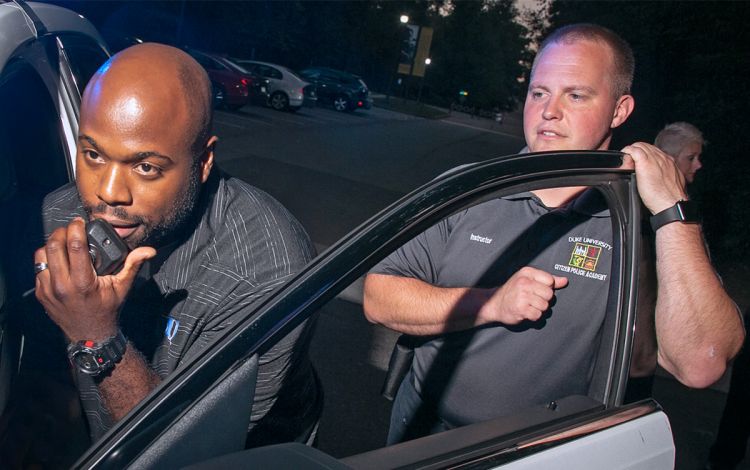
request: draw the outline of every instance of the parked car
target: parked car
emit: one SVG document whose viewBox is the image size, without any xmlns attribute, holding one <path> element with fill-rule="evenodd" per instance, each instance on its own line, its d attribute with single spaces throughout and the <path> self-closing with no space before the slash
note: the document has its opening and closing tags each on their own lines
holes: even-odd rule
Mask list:
<svg viewBox="0 0 750 470">
<path fill-rule="evenodd" d="M 359 77 L 350 73 L 325 67 L 310 67 L 299 72 L 302 78 L 315 85 L 315 90 L 319 101 L 332 105 L 336 111 L 353 111 L 357 109 L 370 109 L 372 105 L 372 99 L 368 88 L 364 81 Z"/>
<path fill-rule="evenodd" d="M 333 245 L 237 323 L 233 324 L 200 353 L 188 359 L 98 441 L 83 451 L 73 468 L 243 468 L 251 465 L 257 468 L 486 468 L 521 469 L 580 468 L 672 469 L 675 451 L 668 419 L 654 400 L 621 406 L 627 380 L 634 322 L 639 246 L 639 200 L 632 171 L 619 169 L 623 156 L 620 152 L 550 152 L 502 157 L 451 171 L 409 194 Z M 541 188 L 560 186 L 592 185 L 605 197 L 611 213 L 614 238 L 607 314 L 593 367 L 590 391 L 584 396 L 560 397 L 543 406 L 520 410 L 515 414 L 341 459 L 300 444 L 286 444 L 243 450 L 260 353 L 280 339 L 398 247 L 443 218 L 487 199 Z M 0 233 L 0 327 L 8 328 L 10 318 L 21 319 L 35 299 L 23 294 L 35 284 L 30 254 L 40 245 L 40 203 L 45 194 L 74 177 L 80 91 L 107 56 L 106 45 L 88 21 L 73 12 L 47 4 L 0 3 L 0 93 L 0 217 L 8 222 Z M 19 363 L 35 351 L 18 337 L 16 326 L 0 333 L 0 384 L 13 386 Z M 67 453 L 76 442 L 74 429 L 66 428 L 54 435 Z M 49 430 L 51 420 L 41 416 L 39 429 Z M 44 456 L 60 449 L 46 446 Z M 11 429 L 5 429 L 6 436 L 20 436 Z"/>
<path fill-rule="evenodd" d="M 283 110 L 296 111 L 305 104 L 314 104 L 315 99 L 314 88 L 307 82 L 303 80 L 293 71 L 283 66 L 266 62 L 234 58 L 233 61 L 245 69 L 256 75 L 269 80 L 268 91 L 269 96 L 267 104 L 277 110 Z"/>
<path fill-rule="evenodd" d="M 186 48 L 187 52 L 202 65 L 207 72 L 211 81 L 214 103 L 216 107 L 224 107 L 235 110 L 251 102 L 264 102 L 269 98 L 268 87 L 268 80 L 258 76 L 244 69 L 227 58 L 217 54 Z"/>
</svg>

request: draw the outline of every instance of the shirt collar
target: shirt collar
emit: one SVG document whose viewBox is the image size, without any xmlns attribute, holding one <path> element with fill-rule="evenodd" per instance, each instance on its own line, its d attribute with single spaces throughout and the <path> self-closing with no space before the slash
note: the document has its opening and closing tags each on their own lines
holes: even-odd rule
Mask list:
<svg viewBox="0 0 750 470">
<path fill-rule="evenodd" d="M 501 197 L 501 199 L 512 201 L 526 200 L 544 210 L 551 211 L 558 209 L 563 210 L 572 210 L 576 212 L 594 217 L 610 217 L 610 212 L 607 203 L 600 191 L 594 188 L 588 188 L 567 205 L 560 208 L 552 208 L 545 206 L 541 200 L 531 192 L 527 191 Z"/>
</svg>

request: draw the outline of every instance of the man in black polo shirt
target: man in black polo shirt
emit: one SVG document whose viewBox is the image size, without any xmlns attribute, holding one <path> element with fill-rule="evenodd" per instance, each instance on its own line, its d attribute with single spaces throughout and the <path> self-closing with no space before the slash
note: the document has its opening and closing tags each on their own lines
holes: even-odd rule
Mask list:
<svg viewBox="0 0 750 470">
<path fill-rule="evenodd" d="M 95 440 L 128 412 L 184 360 L 196 354 L 231 325 L 243 319 L 256 303 L 299 271 L 315 254 L 303 227 L 276 201 L 268 195 L 213 168 L 215 136 L 211 136 L 211 89 L 207 74 L 190 56 L 175 48 L 156 44 L 143 44 L 119 52 L 97 71 L 83 94 L 78 142 L 76 185 L 68 185 L 47 196 L 43 213 L 48 242 L 34 254 L 37 273 L 36 294 L 51 319 L 58 325 L 69 342 L 68 353 L 73 358 L 82 347 L 93 347 L 107 358 L 97 371 L 79 369 L 77 383 L 91 435 Z M 305 323 L 261 356 L 252 412 L 248 444 L 312 440 L 323 399 L 306 352 L 311 326 Z M 98 218 L 108 220 L 131 250 L 118 274 L 97 277 L 88 252 L 83 221 Z"/>
<path fill-rule="evenodd" d="M 596 192 L 581 186 L 540 190 L 486 202 L 444 220 L 398 250 L 371 271 L 365 282 L 364 309 L 369 320 L 425 340 L 416 349 L 411 369 L 402 383 L 392 409 L 389 443 L 508 414 L 516 409 L 545 403 L 565 395 L 586 394 L 592 371 L 592 359 L 605 311 L 612 245 L 611 224 L 606 206 Z M 607 29 L 592 25 L 574 25 L 557 30 L 543 43 L 533 65 L 524 112 L 525 137 L 529 150 L 607 150 L 614 128 L 624 123 L 634 108 L 630 91 L 635 63 L 628 44 Z M 721 376 L 728 360 L 737 352 L 743 336 L 739 315 L 710 267 L 697 224 L 670 223 L 656 230 L 659 288 L 656 321 L 660 363 L 682 381 L 692 386 L 706 386 Z M 632 157 L 641 197 L 649 210 L 665 221 L 677 221 L 667 216 L 678 201 L 687 199 L 683 180 L 671 159 L 653 146 L 639 142 L 622 150 Z"/>
</svg>

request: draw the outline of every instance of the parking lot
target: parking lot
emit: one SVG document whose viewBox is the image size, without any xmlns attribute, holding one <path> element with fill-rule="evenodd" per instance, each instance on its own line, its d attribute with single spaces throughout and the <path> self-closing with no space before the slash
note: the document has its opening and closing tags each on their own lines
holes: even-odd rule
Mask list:
<svg viewBox="0 0 750 470">
<path fill-rule="evenodd" d="M 327 246 L 396 199 L 449 169 L 459 165 L 517 152 L 524 144 L 518 127 L 489 129 L 481 126 L 487 122 L 456 116 L 440 121 L 419 118 L 378 108 L 347 113 L 340 113 L 328 108 L 303 108 L 295 113 L 280 112 L 258 106 L 246 106 L 236 112 L 218 111 L 215 118 L 215 130 L 220 139 L 216 158 L 221 168 L 265 190 L 278 199 L 298 217 L 319 247 Z"/>
</svg>

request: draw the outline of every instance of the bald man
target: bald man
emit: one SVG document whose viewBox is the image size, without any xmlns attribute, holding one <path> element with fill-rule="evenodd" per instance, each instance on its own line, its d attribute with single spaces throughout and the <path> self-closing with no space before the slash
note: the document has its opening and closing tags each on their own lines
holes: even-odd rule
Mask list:
<svg viewBox="0 0 750 470">
<path fill-rule="evenodd" d="M 36 295 L 49 316 L 69 340 L 68 355 L 78 376 L 78 387 L 92 438 L 96 439 L 137 404 L 177 366 L 212 342 L 225 328 L 245 317 L 257 302 L 300 270 L 315 254 L 304 228 L 275 200 L 258 189 L 221 173 L 213 163 L 217 137 L 211 134 L 212 113 L 210 83 L 205 71 L 185 52 L 163 45 L 142 43 L 112 57 L 95 74 L 83 93 L 76 161 L 76 183 L 64 186 L 46 197 L 43 212 L 48 242 L 34 254 L 37 265 Z M 304 323 L 261 357 L 256 391 L 248 437 L 248 444 L 290 441 L 312 441 L 323 399 L 305 349 L 312 327 Z M 131 249 L 121 270 L 114 275 L 96 276 L 87 248 L 85 222 L 94 219 L 106 219 Z M 100 357 L 98 366 L 85 359 L 92 355 Z"/>
</svg>

